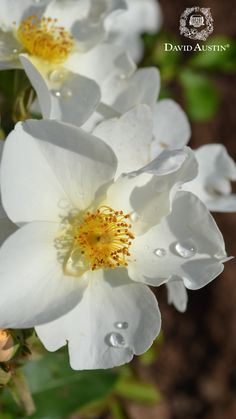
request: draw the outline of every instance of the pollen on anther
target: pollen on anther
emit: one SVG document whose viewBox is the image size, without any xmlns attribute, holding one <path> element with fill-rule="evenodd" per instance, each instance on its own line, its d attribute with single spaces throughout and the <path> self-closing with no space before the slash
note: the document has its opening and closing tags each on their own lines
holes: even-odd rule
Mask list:
<svg viewBox="0 0 236 419">
<path fill-rule="evenodd" d="M 74 43 L 73 37 L 62 27 L 55 26 L 57 21 L 58 20 L 47 17 L 40 18 L 34 15 L 26 18 L 21 22 L 17 31 L 17 36 L 19 41 L 30 54 L 38 57 L 51 63 L 59 64 L 64 62 L 68 57 L 72 50 Z"/>
<path fill-rule="evenodd" d="M 92 270 L 107 268 L 113 269 L 119 267 L 126 267 L 128 263 L 127 259 L 130 255 L 129 249 L 132 243 L 131 240 L 135 238 L 133 234 L 129 229 L 131 225 L 124 221 L 130 216 L 124 214 L 123 211 L 114 211 L 111 207 L 101 206 L 94 213 L 86 212 L 82 223 L 77 228 L 75 236 L 74 234 L 75 245 L 79 247 L 82 255 L 85 257 L 87 264 L 90 264 Z"/>
</svg>

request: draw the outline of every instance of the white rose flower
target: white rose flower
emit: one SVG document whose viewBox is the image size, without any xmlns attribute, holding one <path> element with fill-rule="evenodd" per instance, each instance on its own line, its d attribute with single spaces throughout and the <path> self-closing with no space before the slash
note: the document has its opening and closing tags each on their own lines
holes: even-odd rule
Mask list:
<svg viewBox="0 0 236 419">
<path fill-rule="evenodd" d="M 122 13 L 108 17 L 106 24 L 108 31 L 110 41 L 123 46 L 128 51 L 135 62 L 139 62 L 143 56 L 144 48 L 141 36 L 144 33 L 148 33 L 152 34 L 158 32 L 162 23 L 162 13 L 161 8 L 157 0 L 127 0 L 127 9 Z"/>
<path fill-rule="evenodd" d="M 130 361 L 134 354 L 140 354 L 147 350 L 160 330 L 160 315 L 156 299 L 147 285 L 158 286 L 178 277 L 188 289 L 198 289 L 210 282 L 222 271 L 226 256 L 223 238 L 212 217 L 200 200 L 191 193 L 179 191 L 180 184 L 194 179 L 197 172 L 197 164 L 191 150 L 166 151 L 144 168 L 121 176 L 114 180 L 117 162 L 111 148 L 102 141 L 78 128 L 58 122 L 45 120 L 20 122 L 6 140 L 1 165 L 1 185 L 3 205 L 10 219 L 21 227 L 5 241 L 0 250 L 0 273 L 1 283 L 0 306 L 0 328 L 22 328 L 36 326 L 37 333 L 47 349 L 53 351 L 68 343 L 71 367 L 75 369 L 109 368 Z"/>
<path fill-rule="evenodd" d="M 60 119 L 64 121 L 78 125 L 83 124 L 92 113 L 100 101 L 100 92 L 99 83 L 110 74 L 118 72 L 124 73 L 127 69 L 122 66 L 129 66 L 129 60 L 119 58 L 124 55 L 120 48 L 102 41 L 106 36 L 104 24 L 107 15 L 115 10 L 126 6 L 122 0 L 115 2 L 111 0 L 105 0 L 99 3 L 92 0 L 53 0 L 49 1 L 17 0 L 1 0 L 0 30 L 0 69 L 23 67 L 37 93 L 41 111 L 44 118 Z"/>
<path fill-rule="evenodd" d="M 129 170 L 136 170 L 140 167 L 150 162 L 159 155 L 165 149 L 173 150 L 178 148 L 182 148 L 188 141 L 190 137 L 190 127 L 186 115 L 178 105 L 172 100 L 166 99 L 160 101 L 151 109 L 145 105 L 140 105 L 123 114 L 122 116 L 101 122 L 94 130 L 93 133 L 111 146 L 118 158 L 118 173 L 126 172 Z M 227 195 L 231 192 L 229 179 L 235 179 L 235 166 L 231 159 L 227 156 L 225 149 L 221 146 L 210 145 L 203 147 L 196 151 L 196 156 L 199 163 L 199 170 L 198 175 L 193 181 L 188 183 L 183 186 L 184 189 L 194 193 L 205 203 L 210 210 L 235 210 L 235 195 Z M 173 280 L 169 281 L 167 285 L 169 303 L 173 303 L 178 310 L 185 311 L 187 304 L 187 295 L 183 281 L 175 276 Z M 220 193 L 225 195 L 220 197 Z"/>
</svg>

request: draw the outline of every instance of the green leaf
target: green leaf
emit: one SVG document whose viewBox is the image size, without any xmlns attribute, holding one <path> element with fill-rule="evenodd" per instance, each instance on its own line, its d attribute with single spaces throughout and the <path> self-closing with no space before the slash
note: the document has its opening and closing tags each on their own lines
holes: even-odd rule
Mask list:
<svg viewBox="0 0 236 419">
<path fill-rule="evenodd" d="M 116 394 L 125 398 L 144 403 L 152 404 L 156 403 L 160 401 L 160 394 L 155 386 L 151 384 L 140 382 L 136 380 L 132 379 L 132 380 L 121 379 L 117 382 L 116 389 Z"/>
<path fill-rule="evenodd" d="M 213 71 L 217 70 L 225 72 L 233 72 L 236 68 L 236 41 L 228 37 L 222 36 L 214 36 L 208 41 L 203 45 L 204 49 L 208 48 L 212 45 L 217 45 L 220 49 L 218 52 L 216 47 L 216 50 L 200 51 L 194 54 L 189 61 L 189 64 L 197 68 Z M 220 50 L 222 45 L 227 50 Z"/>
<path fill-rule="evenodd" d="M 117 380 L 117 374 L 111 370 L 83 371 L 75 371 L 70 368 L 68 360 L 67 354 L 62 351 L 57 353 L 48 353 L 38 360 L 28 361 L 23 370 L 36 406 L 36 413 L 30 417 L 37 419 L 63 419 L 73 412 L 94 401 L 101 400 L 107 397 L 112 392 Z M 9 399 L 5 398 L 7 412 L 12 412 L 12 408 Z M 18 414 L 17 418 L 25 417 Z"/>
<path fill-rule="evenodd" d="M 209 79 L 206 75 L 197 73 L 189 69 L 183 69 L 179 75 L 179 79 L 183 87 L 187 111 L 191 119 L 194 121 L 200 122 L 207 121 L 214 117 L 218 109 L 220 101 L 219 99 L 219 95 L 213 83 Z"/>
<path fill-rule="evenodd" d="M 144 35 L 144 41 L 146 48 L 146 52 L 145 56 L 144 61 L 141 65 L 154 65 L 159 67 L 161 74 L 162 80 L 167 81 L 172 80 L 176 75 L 181 58 L 181 52 L 177 51 L 173 51 L 165 52 L 164 47 L 165 43 L 171 43 L 174 45 L 178 45 L 178 39 L 172 34 L 165 32 L 161 32 L 155 35 Z"/>
<path fill-rule="evenodd" d="M 1 366 L 0 364 L 0 387 L 6 385 L 11 378 L 11 372 L 6 370 L 4 370 L 4 364 Z"/>
</svg>

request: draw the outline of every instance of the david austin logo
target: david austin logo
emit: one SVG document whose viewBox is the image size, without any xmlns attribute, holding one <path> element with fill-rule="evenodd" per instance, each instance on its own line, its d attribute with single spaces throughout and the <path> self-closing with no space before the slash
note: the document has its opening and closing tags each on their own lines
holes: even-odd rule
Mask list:
<svg viewBox="0 0 236 419">
<path fill-rule="evenodd" d="M 187 8 L 182 14 L 180 18 L 180 34 L 191 39 L 205 41 L 208 37 L 214 30 L 213 23 L 213 19 L 209 8 L 191 7 L 193 8 Z"/>
<path fill-rule="evenodd" d="M 213 25 L 213 19 L 209 8 L 192 7 L 185 10 L 180 17 L 180 34 L 191 39 L 201 41 L 206 41 L 208 37 L 214 30 Z M 164 52 L 175 51 L 181 51 L 188 52 L 195 51 L 218 51 L 223 52 L 227 50 L 230 46 L 229 44 L 222 45 L 216 44 L 205 44 L 196 43 L 196 45 L 184 44 L 179 44 L 175 45 L 171 43 L 164 43 Z"/>
</svg>

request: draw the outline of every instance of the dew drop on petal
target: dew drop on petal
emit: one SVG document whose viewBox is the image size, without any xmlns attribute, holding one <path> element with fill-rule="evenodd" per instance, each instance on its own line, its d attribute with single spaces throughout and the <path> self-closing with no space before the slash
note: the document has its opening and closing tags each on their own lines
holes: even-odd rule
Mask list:
<svg viewBox="0 0 236 419">
<path fill-rule="evenodd" d="M 129 325 L 128 326 L 128 322 L 117 322 L 114 324 L 117 329 L 127 329 Z"/>
<path fill-rule="evenodd" d="M 123 73 L 121 73 L 120 75 L 119 73 L 119 77 L 121 80 L 125 80 L 127 78 L 127 74 Z"/>
<path fill-rule="evenodd" d="M 125 341 L 124 337 L 119 333 L 113 332 L 109 334 L 108 334 L 105 339 L 108 345 L 115 348 L 120 348 L 125 346 Z"/>
<path fill-rule="evenodd" d="M 61 93 L 60 90 L 52 90 L 52 93 L 55 97 L 60 98 L 61 97 Z"/>
<path fill-rule="evenodd" d="M 155 256 L 159 257 L 163 257 L 166 256 L 166 250 L 162 248 L 158 248 L 154 250 L 154 252 Z"/>
<path fill-rule="evenodd" d="M 62 82 L 64 79 L 66 74 L 64 70 L 60 69 L 56 69 L 52 71 L 49 74 L 49 78 L 51 82 L 56 83 Z"/>
<path fill-rule="evenodd" d="M 197 248 L 191 239 L 180 242 L 177 242 L 175 246 L 175 249 L 178 255 L 182 257 L 187 259 L 193 257 L 197 252 Z"/>
<path fill-rule="evenodd" d="M 132 222 L 137 222 L 139 219 L 140 218 L 137 212 L 133 212 L 130 214 L 130 218 Z"/>
<path fill-rule="evenodd" d="M 63 98 L 68 98 L 68 99 L 72 97 L 73 94 L 71 89 L 64 87 L 61 91 L 61 96 L 62 94 Z"/>
</svg>

